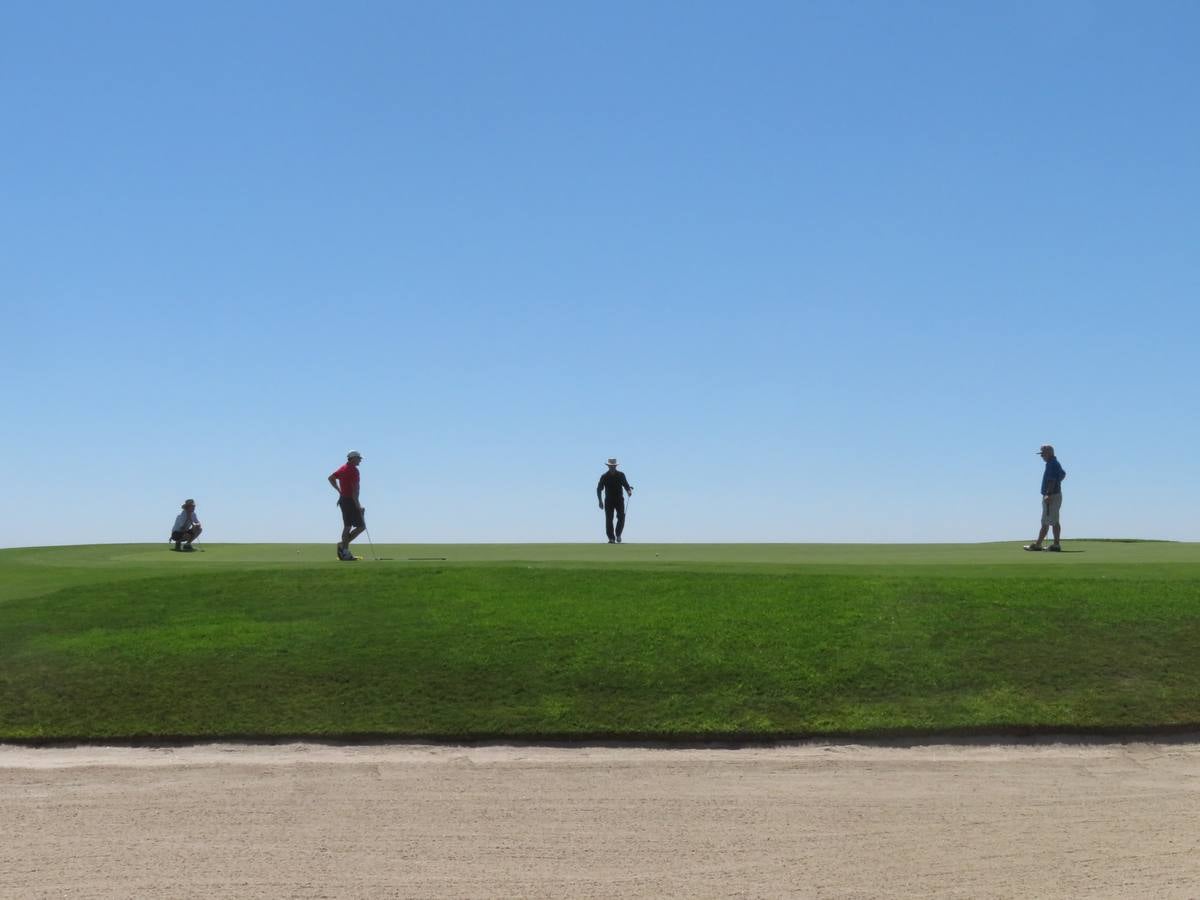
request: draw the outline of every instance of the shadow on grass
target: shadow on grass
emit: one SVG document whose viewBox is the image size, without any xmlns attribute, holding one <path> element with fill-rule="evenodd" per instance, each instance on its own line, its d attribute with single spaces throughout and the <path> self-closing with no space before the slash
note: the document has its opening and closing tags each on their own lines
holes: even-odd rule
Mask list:
<svg viewBox="0 0 1200 900">
<path fill-rule="evenodd" d="M 289 734 L 279 735 L 230 734 L 222 735 L 178 735 L 111 737 L 0 738 L 0 746 L 51 748 L 98 746 L 136 748 L 171 748 L 196 745 L 231 744 L 250 746 L 274 746 L 301 743 L 329 746 L 400 746 L 404 745 L 544 747 L 575 748 L 595 747 L 665 749 L 736 749 L 769 748 L 801 743 L 845 745 L 852 744 L 899 748 L 938 745 L 984 746 L 1069 744 L 1084 745 L 1105 745 L 1146 742 L 1177 744 L 1200 744 L 1200 721 L 1170 725 L 1152 725 L 1121 727 L 1076 727 L 1060 725 L 1023 725 L 955 728 L 936 730 L 902 728 L 844 732 L 819 732 L 752 735 L 733 733 L 664 735 L 658 734 L 556 734 L 511 736 L 485 732 L 456 735 L 414 735 L 367 733 L 336 735 Z"/>
</svg>

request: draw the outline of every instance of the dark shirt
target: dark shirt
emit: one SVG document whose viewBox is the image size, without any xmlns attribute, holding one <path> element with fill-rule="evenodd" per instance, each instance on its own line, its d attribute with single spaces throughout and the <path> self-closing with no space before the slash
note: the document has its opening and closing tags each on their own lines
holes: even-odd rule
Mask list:
<svg viewBox="0 0 1200 900">
<path fill-rule="evenodd" d="M 632 490 L 624 473 L 612 467 L 601 476 L 597 485 L 597 497 L 603 489 L 607 501 L 614 502 L 621 497 L 622 488 Z"/>
<path fill-rule="evenodd" d="M 1061 492 L 1061 482 L 1067 475 L 1056 457 L 1052 457 L 1046 464 L 1041 484 L 1041 494 L 1046 495 L 1053 495 Z"/>
</svg>

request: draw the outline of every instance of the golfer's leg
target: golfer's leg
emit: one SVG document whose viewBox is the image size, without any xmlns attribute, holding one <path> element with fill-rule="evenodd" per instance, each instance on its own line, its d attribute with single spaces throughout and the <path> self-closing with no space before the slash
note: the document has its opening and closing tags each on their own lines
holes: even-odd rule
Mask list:
<svg viewBox="0 0 1200 900">
<path fill-rule="evenodd" d="M 349 537 L 352 526 L 350 518 L 346 511 L 344 503 L 344 498 L 339 497 L 338 502 L 338 508 L 343 520 L 343 528 L 338 546 L 340 550 L 348 547 Z"/>
<path fill-rule="evenodd" d="M 1042 513 L 1039 532 L 1036 543 L 1040 545 L 1044 540 L 1050 528 L 1051 522 L 1049 501 L 1042 499 Z"/>
<path fill-rule="evenodd" d="M 363 533 L 366 529 L 364 512 L 360 508 L 356 508 L 352 524 L 352 528 L 349 533 L 347 540 L 347 545 Z"/>
<path fill-rule="evenodd" d="M 617 538 L 621 537 L 623 532 L 625 521 L 625 509 L 624 502 L 620 502 L 616 508 L 616 523 L 615 534 Z"/>
<path fill-rule="evenodd" d="M 609 541 L 615 540 L 615 535 L 613 521 L 615 507 L 611 504 L 605 503 L 605 516 L 606 534 Z"/>
</svg>

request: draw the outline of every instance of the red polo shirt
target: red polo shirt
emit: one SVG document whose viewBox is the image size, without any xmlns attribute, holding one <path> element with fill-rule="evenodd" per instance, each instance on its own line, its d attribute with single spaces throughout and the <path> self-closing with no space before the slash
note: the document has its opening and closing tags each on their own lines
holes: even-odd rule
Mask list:
<svg viewBox="0 0 1200 900">
<path fill-rule="evenodd" d="M 360 474 L 357 467 L 347 463 L 333 473 L 331 477 L 335 478 L 338 482 L 340 495 L 353 497 L 359 486 L 360 480 Z"/>
</svg>

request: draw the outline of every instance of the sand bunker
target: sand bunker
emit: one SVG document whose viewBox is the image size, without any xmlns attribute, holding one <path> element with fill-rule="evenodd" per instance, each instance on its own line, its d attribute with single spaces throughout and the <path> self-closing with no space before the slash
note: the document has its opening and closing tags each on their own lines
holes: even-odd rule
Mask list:
<svg viewBox="0 0 1200 900">
<path fill-rule="evenodd" d="M 271 745 L 209 745 L 169 749 L 0 747 L 0 896 L 105 898 L 654 897 L 1191 897 L 1200 896 L 1200 744 L 1190 742 L 1066 743 L 1042 741 L 1012 746 L 974 744 L 898 747 L 811 744 L 757 749 L 701 749 Z"/>
</svg>

